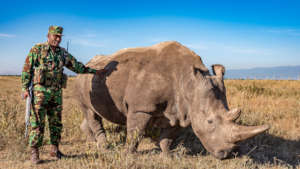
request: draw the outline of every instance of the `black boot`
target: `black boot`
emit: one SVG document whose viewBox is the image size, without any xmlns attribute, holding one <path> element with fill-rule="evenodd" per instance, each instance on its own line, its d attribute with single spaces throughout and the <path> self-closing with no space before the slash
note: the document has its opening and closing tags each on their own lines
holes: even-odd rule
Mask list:
<svg viewBox="0 0 300 169">
<path fill-rule="evenodd" d="M 62 152 L 61 154 L 61 150 L 60 152 L 57 145 L 51 145 L 51 150 L 50 155 L 51 157 L 55 157 L 57 160 L 63 158 L 61 157 L 65 157 L 65 156 Z"/>
<path fill-rule="evenodd" d="M 39 149 L 35 147 L 32 147 L 31 150 L 31 160 L 33 164 L 40 164 L 42 162 L 39 157 Z"/>
</svg>

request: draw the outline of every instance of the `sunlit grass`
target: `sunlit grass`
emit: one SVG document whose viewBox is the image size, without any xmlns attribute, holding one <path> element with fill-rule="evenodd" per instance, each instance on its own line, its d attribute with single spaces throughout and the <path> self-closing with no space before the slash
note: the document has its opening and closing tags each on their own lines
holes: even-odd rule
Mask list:
<svg viewBox="0 0 300 169">
<path fill-rule="evenodd" d="M 99 151 L 94 143 L 86 143 L 85 136 L 80 130 L 80 125 L 83 118 L 83 114 L 76 104 L 73 99 L 72 87 L 74 78 L 70 78 L 67 89 L 64 91 L 63 130 L 61 150 L 70 157 L 57 161 L 52 160 L 49 155 L 49 147 L 47 143 L 49 139 L 49 132 L 47 126 L 44 141 L 45 145 L 41 150 L 41 158 L 47 161 L 39 166 L 32 166 L 29 160 L 30 156 L 29 150 L 27 146 L 27 141 L 24 137 L 25 123 L 24 125 L 25 101 L 21 99 L 21 86 L 19 77 L 11 76 L 0 76 L 0 168 L 75 168 L 79 169 L 94 168 L 155 168 L 163 169 L 194 168 L 224 168 L 228 169 L 247 168 L 300 168 L 299 162 L 300 148 L 300 81 L 294 81 L 284 80 L 280 81 L 272 80 L 226 80 L 227 95 L 230 108 L 240 107 L 243 113 L 237 122 L 241 124 L 248 125 L 269 124 L 271 127 L 269 131 L 239 144 L 239 150 L 232 153 L 232 158 L 222 161 L 218 160 L 205 151 L 200 142 L 190 129 L 186 129 L 176 141 L 177 145 L 172 151 L 172 156 L 168 157 L 160 155 L 160 151 L 152 140 L 148 138 L 144 139 L 138 149 L 139 153 L 130 155 L 125 152 L 124 145 L 126 133 L 124 128 L 106 121 L 105 120 L 104 125 L 109 143 L 109 147 L 107 151 Z"/>
</svg>

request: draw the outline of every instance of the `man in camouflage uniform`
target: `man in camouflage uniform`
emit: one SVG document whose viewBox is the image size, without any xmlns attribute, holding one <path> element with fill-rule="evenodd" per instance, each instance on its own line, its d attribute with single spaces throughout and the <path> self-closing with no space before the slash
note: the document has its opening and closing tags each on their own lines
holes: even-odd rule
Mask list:
<svg viewBox="0 0 300 169">
<path fill-rule="evenodd" d="M 36 164 L 42 162 L 39 158 L 39 147 L 42 146 L 43 134 L 44 136 L 45 118 L 47 114 L 50 132 L 51 156 L 60 159 L 63 155 L 58 148 L 61 137 L 62 127 L 61 115 L 62 109 L 62 88 L 65 88 L 67 77 L 63 72 L 63 68 L 64 66 L 77 73 L 93 73 L 101 76 L 105 73 L 105 69 L 97 70 L 90 68 L 79 62 L 63 48 L 59 46 L 61 39 L 63 28 L 59 26 L 50 26 L 48 33 L 48 40 L 46 43 L 36 44 L 30 51 L 26 58 L 22 74 L 22 89 L 25 98 L 29 96 L 29 92 L 28 90 L 31 82 L 33 85 L 33 91 L 32 106 L 30 120 L 32 130 L 29 136 L 29 144 L 31 148 L 31 161 Z"/>
</svg>

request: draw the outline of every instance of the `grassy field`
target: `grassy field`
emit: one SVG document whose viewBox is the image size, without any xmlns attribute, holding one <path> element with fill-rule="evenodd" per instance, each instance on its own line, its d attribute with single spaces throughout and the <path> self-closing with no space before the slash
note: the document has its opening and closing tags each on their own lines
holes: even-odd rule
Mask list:
<svg viewBox="0 0 300 169">
<path fill-rule="evenodd" d="M 106 151 L 97 151 L 95 143 L 86 143 L 85 137 L 79 128 L 83 117 L 83 113 L 79 109 L 73 99 L 72 88 L 74 78 L 71 78 L 68 83 L 68 88 L 64 90 L 64 99 L 63 122 L 64 128 L 62 136 L 61 151 L 68 155 L 67 158 L 57 161 L 50 158 L 49 153 L 49 147 L 47 143 L 49 139 L 49 132 L 47 126 L 44 139 L 45 145 L 41 150 L 41 158 L 46 161 L 42 164 L 37 166 L 30 165 L 30 154 L 24 134 L 25 126 L 24 121 L 25 101 L 21 100 L 20 77 L 10 76 L 0 76 L 0 168 L 6 169 L 21 168 L 68 168 L 72 169 L 101 168 L 128 168 L 132 169 L 153 168 L 165 169 L 218 168 L 230 169 L 251 168 L 273 168 L 300 168 L 300 81 L 292 81 L 284 80 L 280 81 L 270 80 L 225 80 L 230 109 L 236 107 L 241 108 L 243 113 L 237 121 L 238 123 L 248 125 L 268 124 L 272 127 L 265 133 L 240 143 L 237 151 L 233 152 L 230 159 L 219 161 L 205 151 L 200 142 L 189 128 L 175 141 L 177 145 L 172 151 L 172 155 L 167 157 L 160 155 L 160 151 L 155 144 L 149 139 L 144 139 L 139 147 L 139 153 L 132 155 L 126 154 L 124 150 L 125 131 L 123 127 L 119 127 L 106 121 L 105 122 L 109 144 L 109 149 Z"/>
</svg>

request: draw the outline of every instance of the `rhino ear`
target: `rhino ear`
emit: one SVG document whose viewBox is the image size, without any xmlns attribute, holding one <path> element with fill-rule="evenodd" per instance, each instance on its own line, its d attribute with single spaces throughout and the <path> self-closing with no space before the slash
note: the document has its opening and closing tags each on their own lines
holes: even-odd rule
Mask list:
<svg viewBox="0 0 300 169">
<path fill-rule="evenodd" d="M 212 66 L 213 74 L 219 77 L 223 77 L 225 73 L 225 67 L 223 65 L 219 64 L 215 64 L 213 65 Z"/>
</svg>

